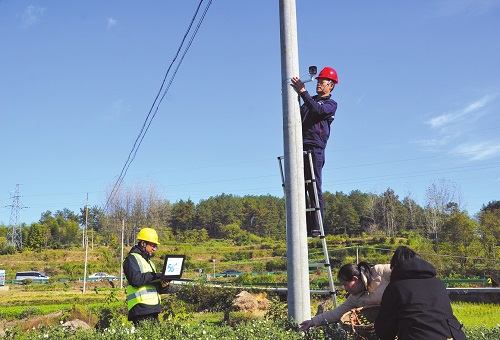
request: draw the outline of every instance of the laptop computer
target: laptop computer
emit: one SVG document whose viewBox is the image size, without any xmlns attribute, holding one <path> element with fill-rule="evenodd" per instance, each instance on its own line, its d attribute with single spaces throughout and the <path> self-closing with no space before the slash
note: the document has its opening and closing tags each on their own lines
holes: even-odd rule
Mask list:
<svg viewBox="0 0 500 340">
<path fill-rule="evenodd" d="M 173 280 L 180 279 L 183 273 L 186 256 L 184 255 L 165 255 L 164 263 L 162 271 L 162 280 L 168 281 Z"/>
</svg>

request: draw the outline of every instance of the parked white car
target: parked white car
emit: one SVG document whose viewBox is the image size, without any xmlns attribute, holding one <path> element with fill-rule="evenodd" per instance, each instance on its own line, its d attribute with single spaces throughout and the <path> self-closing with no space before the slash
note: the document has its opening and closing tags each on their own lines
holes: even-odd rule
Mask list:
<svg viewBox="0 0 500 340">
<path fill-rule="evenodd" d="M 17 272 L 16 275 L 15 280 L 20 280 L 29 279 L 39 281 L 48 281 L 50 277 L 41 272 L 35 271 L 26 271 L 24 272 Z"/>
<path fill-rule="evenodd" d="M 118 278 L 115 276 L 111 275 L 104 272 L 98 272 L 89 276 L 88 279 L 93 280 L 115 280 Z"/>
</svg>

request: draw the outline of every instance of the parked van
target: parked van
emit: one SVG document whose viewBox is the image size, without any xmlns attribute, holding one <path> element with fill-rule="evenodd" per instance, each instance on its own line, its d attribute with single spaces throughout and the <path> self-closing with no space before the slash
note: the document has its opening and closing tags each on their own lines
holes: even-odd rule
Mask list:
<svg viewBox="0 0 500 340">
<path fill-rule="evenodd" d="M 49 280 L 50 277 L 49 277 L 43 273 L 36 271 L 26 271 L 24 272 L 17 272 L 16 275 L 15 280 L 19 280 L 30 279 L 34 281 L 37 280 Z"/>
</svg>

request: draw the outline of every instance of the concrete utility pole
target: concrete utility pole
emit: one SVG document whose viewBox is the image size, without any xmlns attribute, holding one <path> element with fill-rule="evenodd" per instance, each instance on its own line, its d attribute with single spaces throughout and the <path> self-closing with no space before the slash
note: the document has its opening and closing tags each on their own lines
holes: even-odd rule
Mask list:
<svg viewBox="0 0 500 340">
<path fill-rule="evenodd" d="M 123 270 L 124 252 L 124 219 L 122 219 L 121 241 L 121 250 L 120 269 L 120 288 L 123 288 Z"/>
<path fill-rule="evenodd" d="M 308 257 L 305 205 L 305 194 L 304 171 L 302 137 L 302 129 L 298 96 L 290 85 L 290 79 L 294 76 L 299 76 L 296 13 L 295 0 L 280 0 L 279 4 L 280 12 L 281 71 L 282 79 L 283 130 L 284 138 L 284 156 L 286 207 L 287 261 L 288 291 L 288 309 L 290 318 L 299 323 L 311 318 Z"/>
<path fill-rule="evenodd" d="M 87 194 L 85 210 L 85 226 L 84 230 L 85 248 L 85 254 L 84 269 L 83 288 L 82 293 L 85 294 L 86 290 L 87 273 L 88 255 L 88 192 Z"/>
</svg>

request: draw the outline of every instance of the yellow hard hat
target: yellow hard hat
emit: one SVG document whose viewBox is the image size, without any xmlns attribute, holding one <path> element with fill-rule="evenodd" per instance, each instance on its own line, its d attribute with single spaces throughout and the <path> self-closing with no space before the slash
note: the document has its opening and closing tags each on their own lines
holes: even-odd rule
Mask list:
<svg viewBox="0 0 500 340">
<path fill-rule="evenodd" d="M 158 245 L 159 244 L 158 239 L 158 235 L 156 231 L 154 229 L 150 228 L 144 228 L 140 230 L 137 236 L 137 240 L 140 240 L 154 243 Z"/>
</svg>

